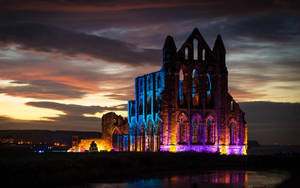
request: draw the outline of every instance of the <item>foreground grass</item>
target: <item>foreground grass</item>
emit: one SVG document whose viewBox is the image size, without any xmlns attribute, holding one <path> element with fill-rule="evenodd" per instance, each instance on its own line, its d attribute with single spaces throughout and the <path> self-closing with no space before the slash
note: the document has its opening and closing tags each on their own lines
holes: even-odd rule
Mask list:
<svg viewBox="0 0 300 188">
<path fill-rule="evenodd" d="M 300 161 L 299 155 L 279 156 L 221 156 L 217 154 L 205 154 L 189 152 L 181 153 L 129 153 L 125 152 L 115 153 L 46 153 L 42 154 L 32 153 L 0 152 L 0 159 L 1 183 L 12 186 L 22 186 L 26 185 L 43 187 L 47 186 L 51 187 L 59 185 L 71 185 L 92 182 L 126 181 L 131 180 L 150 177 L 158 177 L 168 175 L 183 173 L 196 173 L 205 170 L 229 170 L 233 169 L 242 170 L 269 170 L 273 169 L 282 170 L 288 170 L 294 174 L 297 172 Z"/>
</svg>

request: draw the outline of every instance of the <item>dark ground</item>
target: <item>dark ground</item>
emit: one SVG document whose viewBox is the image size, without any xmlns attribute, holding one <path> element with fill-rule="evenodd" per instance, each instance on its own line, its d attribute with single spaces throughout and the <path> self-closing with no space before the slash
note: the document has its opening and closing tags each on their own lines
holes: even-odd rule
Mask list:
<svg viewBox="0 0 300 188">
<path fill-rule="evenodd" d="M 20 187 L 29 186 L 48 187 L 72 185 L 76 185 L 91 182 L 115 182 L 135 180 L 143 178 L 150 178 L 182 174 L 191 174 L 207 170 L 283 170 L 291 172 L 291 177 L 279 187 L 289 187 L 298 182 L 298 172 L 300 161 L 300 154 L 291 154 L 256 156 L 255 155 L 245 156 L 221 156 L 217 154 L 205 154 L 189 152 L 183 153 L 133 153 L 122 152 L 116 153 L 46 153 L 40 154 L 28 152 L 1 152 L 0 156 L 1 186 L 6 185 L 10 187 Z"/>
</svg>

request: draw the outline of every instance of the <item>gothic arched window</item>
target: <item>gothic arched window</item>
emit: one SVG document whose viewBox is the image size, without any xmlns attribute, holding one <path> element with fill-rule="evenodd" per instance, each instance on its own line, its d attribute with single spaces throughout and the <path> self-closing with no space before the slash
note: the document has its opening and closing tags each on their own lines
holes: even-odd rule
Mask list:
<svg viewBox="0 0 300 188">
<path fill-rule="evenodd" d="M 145 151 L 146 140 L 145 139 L 145 127 L 143 124 L 140 128 L 140 134 L 139 132 L 140 136 L 140 151 Z"/>
<path fill-rule="evenodd" d="M 181 119 L 179 120 L 180 132 L 180 141 L 181 143 L 185 141 L 185 126 L 183 121 L 185 120 Z"/>
<path fill-rule="evenodd" d="M 192 75 L 192 101 L 194 106 L 197 106 L 199 103 L 199 75 L 197 70 L 195 69 L 194 68 Z"/>
<path fill-rule="evenodd" d="M 199 40 L 195 39 L 193 41 L 193 58 L 194 60 L 198 60 L 198 41 Z"/>
<path fill-rule="evenodd" d="M 151 114 L 152 110 L 152 107 L 151 98 L 150 96 L 147 102 L 147 114 Z"/>
<path fill-rule="evenodd" d="M 151 78 L 149 76 L 147 82 L 148 87 L 148 91 L 152 90 L 151 89 Z"/>
<path fill-rule="evenodd" d="M 157 79 L 157 88 L 160 88 L 161 87 L 161 83 L 160 76 L 158 76 Z"/>
<path fill-rule="evenodd" d="M 185 60 L 188 60 L 189 56 L 189 50 L 187 46 L 185 49 Z"/>
<path fill-rule="evenodd" d="M 192 97 L 195 97 L 195 95 L 198 91 L 198 76 L 199 78 L 198 72 L 195 68 L 192 73 Z"/>
<path fill-rule="evenodd" d="M 230 144 L 235 144 L 235 124 L 233 123 L 231 123 L 230 128 Z"/>
<path fill-rule="evenodd" d="M 192 122 L 192 143 L 198 143 L 198 139 L 199 135 L 198 136 L 199 124 L 199 120 L 196 118 L 194 118 Z"/>
<path fill-rule="evenodd" d="M 233 111 L 234 111 L 234 104 L 233 99 L 230 104 L 230 110 Z"/>
<path fill-rule="evenodd" d="M 204 144 L 206 142 L 205 135 L 205 128 L 203 123 L 201 121 L 199 124 L 199 132 L 200 142 Z"/>
<path fill-rule="evenodd" d="M 118 151 L 120 150 L 121 142 L 121 136 L 117 130 L 116 129 L 113 131 L 112 140 L 112 146 L 113 148 L 118 150 Z"/>
<path fill-rule="evenodd" d="M 142 93 L 143 91 L 143 84 L 142 80 L 139 80 L 139 92 Z"/>
<path fill-rule="evenodd" d="M 181 69 L 179 73 L 179 80 L 182 81 L 184 80 L 184 75 L 182 69 Z"/>
<path fill-rule="evenodd" d="M 206 56 L 205 49 L 202 49 L 202 59 L 204 62 L 205 58 L 205 54 Z"/>
<path fill-rule="evenodd" d="M 212 96 L 212 89 L 211 78 L 209 73 L 207 73 L 206 76 L 206 98 L 207 104 L 211 104 Z"/>
<path fill-rule="evenodd" d="M 160 110 L 161 103 L 160 96 L 158 96 L 157 95 L 156 100 L 154 104 L 154 110 L 155 112 L 159 112 Z"/>
<path fill-rule="evenodd" d="M 135 106 L 132 102 L 131 104 L 131 115 L 134 116 L 135 114 Z"/>
<path fill-rule="evenodd" d="M 143 113 L 143 106 L 142 101 L 140 101 L 139 106 L 139 115 L 142 115 Z"/>
<path fill-rule="evenodd" d="M 183 84 L 184 79 L 184 75 L 182 69 L 181 69 L 179 73 L 179 98 L 180 104 L 183 104 L 184 100 Z"/>
<path fill-rule="evenodd" d="M 207 76 L 206 83 L 206 90 L 207 96 L 211 95 L 211 90 L 212 88 L 210 74 L 208 73 L 205 75 Z"/>
<path fill-rule="evenodd" d="M 207 121 L 207 127 L 206 125 L 207 129 L 207 142 L 211 142 L 210 141 L 211 132 L 210 134 L 211 128 L 211 123 L 209 118 Z"/>
<path fill-rule="evenodd" d="M 215 139 L 214 124 L 211 118 L 208 118 L 207 121 L 207 126 L 206 124 L 207 132 L 207 141 L 209 144 L 213 144 Z"/>
<path fill-rule="evenodd" d="M 188 120 L 187 116 L 183 113 L 182 112 L 179 116 L 178 123 L 178 127 L 179 125 L 178 129 L 180 130 L 178 130 L 179 136 L 178 134 L 179 139 L 179 143 L 186 143 L 184 144 L 188 143 L 189 137 L 189 126 L 187 122 L 188 122 Z"/>
</svg>

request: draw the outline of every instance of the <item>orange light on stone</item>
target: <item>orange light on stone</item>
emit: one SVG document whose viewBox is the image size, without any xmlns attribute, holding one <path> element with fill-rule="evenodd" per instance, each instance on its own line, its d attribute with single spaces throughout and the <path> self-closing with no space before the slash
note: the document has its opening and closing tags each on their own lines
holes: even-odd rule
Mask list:
<svg viewBox="0 0 300 188">
<path fill-rule="evenodd" d="M 70 152 L 82 152 L 89 151 L 91 143 L 94 141 L 97 145 L 97 150 L 100 151 L 110 151 L 112 149 L 111 144 L 107 140 L 99 139 L 82 139 L 79 144 L 78 146 L 74 146 L 67 151 Z"/>
<path fill-rule="evenodd" d="M 247 155 L 247 145 L 246 145 L 244 146 L 243 147 L 243 155 Z"/>
<path fill-rule="evenodd" d="M 220 154 L 223 155 L 227 155 L 227 150 L 226 146 L 220 146 Z"/>
<path fill-rule="evenodd" d="M 176 145 L 171 145 L 170 148 L 170 150 L 168 151 L 172 152 L 176 152 Z"/>
</svg>

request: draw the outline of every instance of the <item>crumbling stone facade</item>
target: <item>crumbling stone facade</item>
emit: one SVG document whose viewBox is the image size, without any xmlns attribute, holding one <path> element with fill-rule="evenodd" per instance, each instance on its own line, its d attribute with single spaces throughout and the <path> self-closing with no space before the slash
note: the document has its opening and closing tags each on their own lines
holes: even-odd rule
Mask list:
<svg viewBox="0 0 300 188">
<path fill-rule="evenodd" d="M 113 112 L 105 113 L 102 117 L 102 139 L 107 141 L 110 142 L 110 146 L 117 151 L 128 151 L 128 133 L 129 127 L 127 118 L 124 118 L 120 115 L 118 115 Z"/>
<path fill-rule="evenodd" d="M 97 151 L 112 151 L 110 150 L 119 151 L 128 151 L 128 131 L 129 127 L 127 118 L 123 118 L 123 117 L 113 112 L 110 112 L 105 114 L 102 117 L 102 133 L 101 138 L 99 138 L 81 139 L 79 143 L 78 138 L 74 137 L 73 138 L 73 145 L 71 149 L 68 151 L 74 152 Z"/>
<path fill-rule="evenodd" d="M 212 51 L 198 30 L 194 30 L 178 51 L 172 37 L 168 36 L 165 41 L 163 49 L 163 64 L 160 71 L 147 74 L 136 78 L 135 81 L 135 100 L 128 102 L 128 110 L 129 138 L 128 142 L 130 151 L 174 151 L 219 152 L 225 154 L 246 154 L 247 144 L 247 125 L 244 116 L 244 112 L 240 109 L 239 105 L 228 92 L 228 73 L 225 61 L 226 50 L 220 35 L 218 35 Z"/>
<path fill-rule="evenodd" d="M 163 49 L 163 64 L 160 71 L 155 72 L 140 76 L 135 79 L 135 100 L 128 101 L 128 120 L 121 117 L 112 112 L 103 115 L 102 120 L 102 139 L 86 139 L 82 140 L 77 147 L 81 150 L 88 150 L 92 142 L 96 143 L 99 150 L 132 151 L 142 152 L 147 151 L 157 152 L 158 151 L 169 151 L 173 152 L 190 151 L 229 154 L 246 154 L 247 146 L 247 125 L 244 116 L 244 112 L 240 109 L 239 105 L 228 92 L 228 72 L 225 61 L 226 50 L 220 35 L 218 35 L 212 51 L 198 30 L 194 30 L 178 51 L 172 37 L 168 36 L 165 41 Z"/>
</svg>

